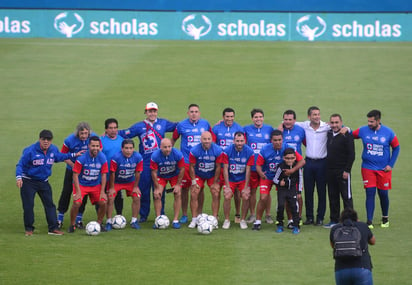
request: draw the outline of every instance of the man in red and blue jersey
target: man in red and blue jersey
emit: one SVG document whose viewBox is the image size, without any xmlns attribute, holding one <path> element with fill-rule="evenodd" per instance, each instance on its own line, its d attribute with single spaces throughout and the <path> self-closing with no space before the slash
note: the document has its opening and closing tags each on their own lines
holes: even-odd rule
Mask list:
<svg viewBox="0 0 412 285">
<path fill-rule="evenodd" d="M 137 219 L 139 213 L 141 192 L 138 186 L 140 175 L 143 169 L 143 159 L 141 155 L 133 149 L 135 146 L 133 140 L 129 139 L 122 140 L 121 151 L 113 155 L 110 161 L 110 177 L 108 191 L 107 215 L 106 228 L 108 231 L 112 229 L 112 219 L 113 206 L 115 198 L 121 190 L 126 190 L 126 195 L 132 198 L 132 218 L 130 223 L 131 227 L 138 230 L 140 226 Z"/>
<path fill-rule="evenodd" d="M 250 215 L 247 219 L 247 223 L 252 223 L 256 220 L 256 216 L 255 212 L 256 208 L 256 192 L 258 187 L 260 183 L 260 178 L 256 170 L 256 162 L 261 149 L 270 142 L 270 136 L 272 131 L 274 130 L 272 126 L 264 124 L 264 113 L 262 109 L 254 108 L 251 112 L 251 116 L 253 124 L 245 126 L 244 129 L 246 136 L 246 141 L 248 145 L 254 150 L 255 156 L 255 165 L 252 166 L 251 173 L 250 183 L 251 193 L 249 204 Z M 271 202 L 267 203 L 266 216 L 266 222 L 270 224 L 274 222 L 270 214 Z"/>
<path fill-rule="evenodd" d="M 190 187 L 191 195 L 190 203 L 192 214 L 192 220 L 188 227 L 191 228 L 195 228 L 197 224 L 197 215 L 201 213 L 200 202 L 199 203 L 200 194 L 203 190 L 206 182 L 208 185 L 212 195 L 212 213 L 215 218 L 217 218 L 220 200 L 220 183 L 219 179 L 221 170 L 221 165 L 224 161 L 224 154 L 220 147 L 213 142 L 211 132 L 206 131 L 201 134 L 201 143 L 193 147 L 190 151 L 190 155 L 189 159 L 190 163 L 189 171 L 191 179 L 191 189 Z"/>
<path fill-rule="evenodd" d="M 78 158 L 77 159 L 73 167 L 73 202 L 70 215 L 71 217 L 71 223 L 68 232 L 72 234 L 75 230 L 75 222 L 77 214 L 82 203 L 83 198 L 88 195 L 92 204 L 94 205 L 98 204 L 97 217 L 97 221 L 101 226 L 101 231 L 106 231 L 102 223 L 106 210 L 107 203 L 106 186 L 107 177 L 105 173 L 108 173 L 108 164 L 105 155 L 100 151 L 101 143 L 98 136 L 92 136 L 89 140 L 88 151 Z"/>
<path fill-rule="evenodd" d="M 185 172 L 182 183 L 182 191 L 181 195 L 182 205 L 182 216 L 179 221 L 179 222 L 184 224 L 188 222 L 188 218 L 187 214 L 189 198 L 188 196 L 191 185 L 191 179 L 189 173 L 189 156 L 191 148 L 192 148 L 200 143 L 201 134 L 205 131 L 209 131 L 212 132 L 209 122 L 200 117 L 200 110 L 199 105 L 195 104 L 190 104 L 188 107 L 188 113 L 187 111 L 188 118 L 178 123 L 174 131 L 172 141 L 173 146 L 179 137 L 181 137 L 180 150 L 184 156 L 185 164 Z M 203 192 L 202 192 L 199 199 L 200 203 L 199 208 L 203 208 Z"/>
<path fill-rule="evenodd" d="M 118 134 L 124 138 L 130 138 L 139 137 L 140 142 L 139 145 L 139 152 L 143 158 L 143 170 L 141 174 L 139 185 L 142 195 L 141 199 L 140 216 L 139 222 L 145 222 L 149 216 L 150 210 L 151 191 L 154 187 L 151 175 L 150 166 L 151 156 L 154 151 L 158 150 L 162 139 L 165 137 L 166 132 L 172 132 L 175 130 L 177 123 L 164 119 L 158 117 L 158 104 L 151 102 L 146 105 L 145 110 L 146 119 L 133 125 L 128 129 L 118 131 Z M 162 200 L 163 205 L 162 210 L 162 214 L 164 211 L 164 197 L 163 195 Z"/>
<path fill-rule="evenodd" d="M 185 170 L 183 154 L 177 149 L 172 147 L 171 139 L 165 138 L 161 142 L 160 149 L 154 152 L 151 159 L 151 166 L 152 178 L 155 186 L 154 195 L 154 204 L 156 217 L 161 215 L 161 198 L 164 192 L 167 183 L 170 183 L 174 196 L 174 218 L 172 222 L 172 227 L 179 230 L 181 226 L 178 220 L 181 206 L 181 185 Z M 157 228 L 154 224 L 153 228 Z"/>
<path fill-rule="evenodd" d="M 394 167 L 400 151 L 400 147 L 398 139 L 394 132 L 388 127 L 381 124 L 381 112 L 378 110 L 372 110 L 367 115 L 368 121 L 368 125 L 360 128 L 352 132 L 355 139 L 362 139 L 363 146 L 362 161 L 362 174 L 364 186 L 366 193 L 366 200 L 367 222 L 370 228 L 373 228 L 373 219 L 375 204 L 376 187 L 377 188 L 382 212 L 382 220 L 381 227 L 388 228 L 389 224 L 388 216 L 389 212 L 389 199 L 388 190 L 391 189 L 392 169 Z"/>
<path fill-rule="evenodd" d="M 261 226 L 261 219 L 264 211 L 270 198 L 269 194 L 274 183 L 273 179 L 276 173 L 277 165 L 283 162 L 283 154 L 285 150 L 289 145 L 283 142 L 283 133 L 279 130 L 274 130 L 271 134 L 271 144 L 268 144 L 263 147 L 260 152 L 256 164 L 256 169 L 260 177 L 260 197 L 256 212 L 256 220 L 253 226 L 253 230 L 260 230 Z M 305 161 L 300 154 L 296 151 L 296 165 L 292 168 L 284 170 L 285 175 L 289 176 L 291 174 L 297 171 L 305 165 Z"/>
<path fill-rule="evenodd" d="M 75 132 L 67 137 L 64 141 L 61 151 L 63 153 L 72 153 L 80 151 L 88 151 L 89 139 L 92 136 L 98 136 L 91 129 L 90 125 L 86 122 L 80 122 L 76 127 Z M 75 162 L 75 158 L 72 158 L 65 161 L 66 163 L 66 169 L 63 184 L 63 186 L 59 200 L 57 209 L 58 211 L 58 225 L 61 229 L 63 224 L 64 219 L 64 215 L 67 211 L 69 207 L 70 201 L 72 195 L 73 183 L 73 173 L 72 168 Z M 84 212 L 87 201 L 87 197 L 83 201 L 76 218 L 76 228 L 83 229 L 82 217 Z"/>
<path fill-rule="evenodd" d="M 64 154 L 60 152 L 56 146 L 52 144 L 53 135 L 50 130 L 42 130 L 39 135 L 39 141 L 24 149 L 21 157 L 16 167 L 16 184 L 20 191 L 23 208 L 23 216 L 26 236 L 32 236 L 34 229 L 34 200 L 36 192 L 40 197 L 44 207 L 48 226 L 48 233 L 51 235 L 62 235 L 63 233 L 58 228 L 56 212 L 56 208 L 53 202 L 52 194 L 52 190 L 48 180 L 52 172 L 52 167 L 55 162 L 61 162 L 84 153 L 80 151 L 76 153 L 70 153 Z"/>
<path fill-rule="evenodd" d="M 225 150 L 223 173 L 225 183 L 224 190 L 224 201 L 223 205 L 225 218 L 222 228 L 225 229 L 230 229 L 230 222 L 229 215 L 230 217 L 231 200 L 236 190 L 241 194 L 242 202 L 242 210 L 240 220 L 240 229 L 248 229 L 245 219 L 249 208 L 250 188 L 250 178 L 251 168 L 254 164 L 254 151 L 246 144 L 244 132 L 239 131 L 234 134 L 234 143 L 227 148 Z"/>
<path fill-rule="evenodd" d="M 221 147 L 223 151 L 233 144 L 234 136 L 235 132 L 244 132 L 243 127 L 234 121 L 235 119 L 235 109 L 228 107 L 223 110 L 222 116 L 224 118 L 211 129 L 216 137 L 216 143 Z M 235 223 L 240 223 L 240 198 L 239 193 L 240 192 L 236 191 L 234 196 L 236 213 L 235 214 Z M 223 171 L 220 178 L 221 186 L 222 188 L 225 182 L 223 176 Z"/>
</svg>

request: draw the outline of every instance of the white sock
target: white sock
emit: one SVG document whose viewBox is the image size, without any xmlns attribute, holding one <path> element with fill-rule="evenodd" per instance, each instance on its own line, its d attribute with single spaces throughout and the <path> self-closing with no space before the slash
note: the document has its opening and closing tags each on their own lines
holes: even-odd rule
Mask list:
<svg viewBox="0 0 412 285">
<path fill-rule="evenodd" d="M 112 219 L 110 218 L 106 220 L 106 223 L 112 224 Z"/>
<path fill-rule="evenodd" d="M 256 220 L 254 224 L 261 224 L 261 220 Z"/>
<path fill-rule="evenodd" d="M 176 220 L 173 220 L 172 224 L 173 223 L 178 223 L 180 221 Z"/>
<path fill-rule="evenodd" d="M 136 222 L 137 221 L 137 217 L 132 217 L 131 222 L 132 223 Z"/>
</svg>

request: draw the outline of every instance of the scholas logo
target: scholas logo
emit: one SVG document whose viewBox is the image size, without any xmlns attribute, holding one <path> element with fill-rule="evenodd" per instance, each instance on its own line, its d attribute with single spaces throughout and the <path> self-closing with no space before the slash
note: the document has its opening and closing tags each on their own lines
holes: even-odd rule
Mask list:
<svg viewBox="0 0 412 285">
<path fill-rule="evenodd" d="M 64 35 L 68 38 L 72 38 L 72 36 L 78 33 L 83 29 L 84 25 L 84 21 L 82 17 L 78 14 L 76 13 L 63 12 L 56 16 L 54 22 L 54 26 L 57 31 Z"/>
<path fill-rule="evenodd" d="M 318 37 L 322 35 L 326 31 L 326 27 L 327 27 L 326 23 L 321 17 L 317 16 L 313 18 L 312 17 L 311 15 L 307 15 L 302 17 L 297 21 L 296 28 L 297 32 L 302 36 L 307 38 L 309 41 L 313 41 Z"/>
</svg>

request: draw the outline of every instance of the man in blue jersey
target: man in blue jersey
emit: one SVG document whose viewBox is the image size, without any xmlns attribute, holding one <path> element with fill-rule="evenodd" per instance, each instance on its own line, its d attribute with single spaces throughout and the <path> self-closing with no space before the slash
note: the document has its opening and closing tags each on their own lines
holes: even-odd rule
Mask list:
<svg viewBox="0 0 412 285">
<path fill-rule="evenodd" d="M 212 197 L 212 214 L 217 219 L 219 209 L 220 185 L 219 176 L 220 178 L 221 164 L 225 161 L 223 160 L 224 154 L 220 147 L 213 143 L 212 135 L 209 131 L 204 131 L 201 136 L 201 143 L 193 147 L 190 151 L 190 155 L 189 159 L 190 165 L 189 170 L 191 181 L 191 188 L 190 186 L 191 196 L 190 203 L 192 214 L 192 220 L 188 227 L 194 229 L 197 225 L 197 217 L 201 212 L 199 200 L 200 194 L 204 188 L 206 182 L 209 187 Z"/>
<path fill-rule="evenodd" d="M 53 202 L 52 195 L 52 190 L 50 185 L 48 179 L 52 172 L 52 167 L 55 162 L 61 162 L 81 154 L 82 152 L 62 154 L 55 145 L 52 144 L 53 135 L 50 130 L 42 130 L 39 135 L 39 141 L 24 149 L 21 157 L 16 167 L 16 184 L 20 191 L 23 208 L 23 216 L 26 236 L 32 236 L 34 229 L 34 200 L 36 192 L 40 197 L 44 207 L 48 226 L 48 233 L 51 235 L 61 235 L 64 233 L 59 231 L 57 223 L 56 208 Z"/>
<path fill-rule="evenodd" d="M 150 162 L 152 153 L 159 149 L 160 143 L 165 136 L 166 132 L 173 132 L 178 124 L 165 119 L 158 118 L 158 104 L 151 102 L 145 106 L 145 120 L 136 123 L 128 129 L 118 131 L 119 135 L 125 138 L 132 138 L 138 136 L 140 141 L 139 146 L 139 151 L 143 158 L 143 170 L 141 174 L 139 185 L 142 195 L 141 199 L 140 216 L 139 222 L 145 222 L 147 219 L 150 212 L 151 189 L 153 189 L 153 182 L 151 177 Z M 164 206 L 164 195 L 162 201 Z"/>
<path fill-rule="evenodd" d="M 172 227 L 179 230 L 181 226 L 178 220 L 181 206 L 181 186 L 184 173 L 184 161 L 183 154 L 178 150 L 172 147 L 171 139 L 165 138 L 161 142 L 160 149 L 153 153 L 151 159 L 151 166 L 152 178 L 155 186 L 154 195 L 154 204 L 156 216 L 160 216 L 161 212 L 161 198 L 168 182 L 170 183 L 174 196 L 174 217 L 172 223 Z M 155 224 L 153 228 L 156 228 Z"/>
<path fill-rule="evenodd" d="M 85 151 L 88 149 L 89 139 L 92 136 L 96 136 L 96 134 L 92 132 L 90 125 L 86 122 L 80 122 L 76 127 L 75 132 L 67 137 L 64 141 L 61 151 L 62 153 L 77 152 L 82 150 Z M 60 230 L 62 226 L 64 219 L 64 215 L 67 211 L 69 206 L 73 188 L 73 173 L 72 168 L 75 162 L 75 158 L 72 158 L 65 161 L 67 165 L 66 164 L 66 169 L 63 183 L 63 187 L 61 193 L 58 204 L 58 224 Z M 76 218 L 76 228 L 83 229 L 82 217 L 85 209 L 85 205 L 87 201 L 87 197 L 83 201 Z"/>
<path fill-rule="evenodd" d="M 77 159 L 73 167 L 73 202 L 70 214 L 71 219 L 71 223 L 68 229 L 69 234 L 75 232 L 75 223 L 77 214 L 80 207 L 85 196 L 89 196 L 91 203 L 94 205 L 98 204 L 97 221 L 101 226 L 101 231 L 106 231 L 104 226 L 102 223 L 104 216 L 106 213 L 107 200 L 106 189 L 106 184 L 107 178 L 106 173 L 108 173 L 108 164 L 105 155 L 100 150 L 101 146 L 99 136 L 92 136 L 89 140 L 88 151 L 78 158 Z"/>
<path fill-rule="evenodd" d="M 180 150 L 184 156 L 185 164 L 185 172 L 182 183 L 182 191 L 181 195 L 182 205 L 182 216 L 179 221 L 181 223 L 188 223 L 188 218 L 187 214 L 189 198 L 189 189 L 191 186 L 191 178 L 189 172 L 189 156 L 191 148 L 199 144 L 200 142 L 201 135 L 204 131 L 208 131 L 212 132 L 210 125 L 206 120 L 200 118 L 200 107 L 196 104 L 190 104 L 188 107 L 188 113 L 187 111 L 188 118 L 178 123 L 173 133 L 172 145 L 174 145 L 178 138 L 181 137 Z M 202 209 L 203 207 L 203 192 L 201 192 L 199 202 L 200 203 L 199 208 Z"/>
<path fill-rule="evenodd" d="M 283 162 L 283 156 L 285 149 L 289 147 L 287 144 L 283 143 L 283 133 L 279 130 L 274 130 L 271 134 L 271 144 L 268 144 L 263 147 L 260 152 L 256 164 L 256 169 L 260 177 L 260 197 L 256 212 L 256 220 L 253 226 L 253 230 L 260 230 L 261 226 L 261 219 L 264 211 L 270 198 L 269 194 L 274 183 L 273 179 L 276 173 L 277 165 Z M 284 174 L 288 176 L 297 171 L 305 164 L 305 161 L 300 154 L 296 151 L 296 164 L 293 168 L 284 170 Z"/>
<path fill-rule="evenodd" d="M 388 127 L 381 124 L 381 112 L 378 110 L 372 110 L 367 114 L 368 124 L 354 131 L 352 136 L 356 139 L 362 139 L 363 146 L 362 159 L 362 174 L 364 186 L 366 193 L 366 201 L 367 223 L 370 228 L 373 228 L 373 219 L 375 204 L 376 187 L 377 188 L 382 212 L 382 217 L 381 228 L 389 228 L 389 221 L 388 217 L 389 211 L 389 198 L 388 191 L 391 187 L 392 169 L 395 164 L 400 151 L 400 147 L 398 139 L 394 132 Z"/>
<path fill-rule="evenodd" d="M 112 230 L 112 219 L 113 206 L 115 198 L 121 190 L 125 190 L 127 196 L 132 198 L 132 216 L 130 224 L 133 229 L 141 229 L 137 219 L 139 213 L 141 192 L 138 186 L 140 175 L 143 169 L 143 159 L 141 155 L 134 150 L 134 142 L 130 139 L 126 139 L 122 141 L 121 147 L 121 151 L 113 155 L 110 161 L 110 177 L 108 191 L 107 213 L 106 230 Z"/>
<path fill-rule="evenodd" d="M 230 222 L 229 215 L 230 217 L 231 200 L 236 190 L 241 194 L 242 202 L 242 210 L 240 220 L 240 229 L 248 229 L 245 219 L 249 208 L 250 188 L 250 184 L 249 186 L 251 168 L 254 164 L 254 151 L 249 146 L 245 145 L 245 134 L 241 131 L 239 131 L 234 134 L 234 143 L 224 150 L 225 154 L 224 159 L 223 174 L 225 183 L 224 190 L 224 202 L 223 206 L 224 210 L 225 220 L 222 227 L 224 229 L 230 229 Z"/>
<path fill-rule="evenodd" d="M 257 108 L 251 110 L 251 116 L 253 124 L 243 127 L 246 135 L 246 141 L 248 145 L 254 150 L 255 156 L 255 164 L 253 167 L 252 165 L 250 182 L 251 194 L 249 205 L 250 215 L 247 219 L 247 223 L 252 223 L 256 220 L 256 216 L 255 212 L 256 208 L 256 191 L 259 186 L 260 182 L 260 178 L 256 170 L 256 161 L 261 149 L 267 144 L 270 143 L 270 137 L 273 127 L 264 123 L 264 113 L 262 109 L 255 109 Z M 266 216 L 266 222 L 270 224 L 274 222 L 270 214 L 271 203 L 271 199 L 269 196 L 269 202 L 267 203 Z"/>
<path fill-rule="evenodd" d="M 244 132 L 243 127 L 234 121 L 235 117 L 235 112 L 233 108 L 228 107 L 224 109 L 222 115 L 223 119 L 215 125 L 212 129 L 213 132 L 216 137 L 216 143 L 224 150 L 233 144 L 234 136 L 235 132 Z M 240 200 L 239 191 L 236 191 L 234 195 L 236 213 L 235 214 L 235 223 L 240 223 Z M 221 173 L 220 181 L 221 183 L 220 187 L 223 187 L 225 183 L 223 176 L 223 173 Z"/>
<path fill-rule="evenodd" d="M 110 168 L 110 161 L 113 156 L 121 151 L 123 138 L 118 135 L 118 121 L 114 118 L 107 118 L 104 123 L 105 127 L 105 135 L 100 137 L 102 145 L 102 151 L 105 155 L 107 160 Z M 115 207 L 117 215 L 122 215 L 123 205 L 123 200 L 122 193 L 123 192 L 119 191 L 116 196 L 114 202 Z M 107 179 L 109 182 L 110 177 L 110 170 Z M 107 188 L 109 187 L 109 183 L 107 183 Z"/>
</svg>

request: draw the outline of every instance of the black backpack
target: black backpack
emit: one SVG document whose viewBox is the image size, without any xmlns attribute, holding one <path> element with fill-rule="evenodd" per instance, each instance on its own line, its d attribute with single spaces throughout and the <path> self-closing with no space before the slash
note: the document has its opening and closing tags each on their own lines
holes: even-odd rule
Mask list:
<svg viewBox="0 0 412 285">
<path fill-rule="evenodd" d="M 339 227 L 335 230 L 333 238 L 334 242 L 334 248 L 333 255 L 334 253 L 334 258 L 339 259 L 344 259 L 360 257 L 363 255 L 363 251 L 361 247 L 361 234 L 358 228 L 352 224 L 345 224 L 341 227 Z"/>
</svg>

